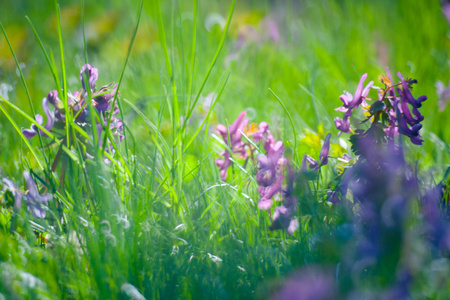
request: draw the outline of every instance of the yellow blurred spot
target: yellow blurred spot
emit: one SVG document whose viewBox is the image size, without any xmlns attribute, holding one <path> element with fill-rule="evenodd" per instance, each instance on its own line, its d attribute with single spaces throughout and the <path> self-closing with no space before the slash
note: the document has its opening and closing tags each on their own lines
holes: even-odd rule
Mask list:
<svg viewBox="0 0 450 300">
<path fill-rule="evenodd" d="M 23 61 L 25 59 L 21 54 L 25 47 L 23 47 L 25 43 L 27 34 L 26 29 L 18 25 L 11 25 L 7 27 L 6 26 L 5 30 L 12 47 L 19 61 Z M 13 71 L 16 67 L 14 60 L 9 47 L 6 40 L 2 34 L 0 34 L 0 63 L 2 64 L 2 68 L 4 68 L 9 72 Z"/>
<path fill-rule="evenodd" d="M 80 21 L 80 5 L 73 5 L 71 6 L 63 7 L 60 12 L 61 20 L 61 27 L 65 35 L 69 34 L 73 32 L 77 27 Z M 47 20 L 47 26 L 49 30 L 56 32 L 56 28 L 58 27 L 56 13 Z"/>
<path fill-rule="evenodd" d="M 256 133 L 258 130 L 257 124 L 253 123 L 249 126 L 250 125 L 246 125 L 244 128 L 244 133 L 249 137 Z"/>
<path fill-rule="evenodd" d="M 381 74 L 380 76 L 379 74 L 378 80 L 382 83 L 388 86 L 391 86 L 392 85 L 391 81 L 387 75 L 388 74 Z"/>
</svg>

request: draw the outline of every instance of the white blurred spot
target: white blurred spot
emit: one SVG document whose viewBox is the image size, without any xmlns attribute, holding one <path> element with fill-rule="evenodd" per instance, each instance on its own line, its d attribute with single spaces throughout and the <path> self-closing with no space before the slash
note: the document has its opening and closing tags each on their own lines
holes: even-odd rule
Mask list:
<svg viewBox="0 0 450 300">
<path fill-rule="evenodd" d="M 218 263 L 222 262 L 222 259 L 220 257 L 213 255 L 209 253 L 208 254 L 208 255 L 211 260 L 212 261 L 216 263 Z"/>
<path fill-rule="evenodd" d="M 145 300 L 146 298 L 132 285 L 128 283 L 126 283 L 121 286 L 122 293 L 123 292 L 132 300 Z"/>
<path fill-rule="evenodd" d="M 13 86 L 6 83 L 1 83 L 0 86 L 0 96 L 7 100 L 9 100 L 9 94 L 12 90 L 13 92 Z"/>
<path fill-rule="evenodd" d="M 225 28 L 226 22 L 225 18 L 220 14 L 218 13 L 210 13 L 206 18 L 205 23 L 205 27 L 209 33 L 212 29 L 215 25 L 221 26 L 220 27 L 222 31 Z"/>
</svg>

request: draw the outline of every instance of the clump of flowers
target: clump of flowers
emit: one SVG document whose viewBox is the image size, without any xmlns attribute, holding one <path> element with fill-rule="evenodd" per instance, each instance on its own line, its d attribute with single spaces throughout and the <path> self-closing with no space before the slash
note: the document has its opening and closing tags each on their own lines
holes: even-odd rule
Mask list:
<svg viewBox="0 0 450 300">
<path fill-rule="evenodd" d="M 88 132 L 92 132 L 91 123 L 91 118 L 94 118 L 98 135 L 100 137 L 101 133 L 108 125 L 108 119 L 110 119 L 109 123 L 110 131 L 120 142 L 123 138 L 123 123 L 118 117 L 119 109 L 116 104 L 112 110 L 112 105 L 116 92 L 117 86 L 112 83 L 96 89 L 96 82 L 98 78 L 98 69 L 87 64 L 82 67 L 80 73 L 80 77 L 82 88 L 72 93 L 68 92 L 68 105 L 67 110 L 73 117 L 73 122 L 84 129 Z M 45 129 L 53 134 L 58 138 L 67 139 L 71 139 L 65 135 L 66 121 L 64 102 L 59 98 L 58 91 L 52 90 L 42 102 L 42 104 L 46 117 Z M 25 137 L 32 138 L 38 134 L 44 137 L 49 137 L 33 123 L 30 129 L 21 130 Z M 91 116 L 88 106 L 89 99 L 99 117 Z M 37 123 L 41 125 L 44 123 L 44 117 L 38 114 L 35 117 Z M 108 147 L 106 151 L 113 151 L 112 147 Z M 50 109 L 49 103 L 53 106 L 54 110 Z M 102 143 L 99 137 L 99 143 L 102 147 Z"/>
<path fill-rule="evenodd" d="M 417 80 L 413 79 L 404 78 L 401 73 L 396 73 L 400 80 L 400 83 L 394 83 L 387 67 L 387 73 L 379 76 L 379 81 L 384 84 L 384 88 L 374 87 L 372 81 L 363 88 L 364 81 L 367 77 L 367 73 L 363 75 L 353 96 L 347 92 L 340 96 L 343 105 L 335 110 L 345 113 L 342 119 L 335 117 L 335 126 L 342 132 L 348 133 L 352 132 L 350 121 L 353 111 L 361 105 L 364 111 L 366 118 L 362 123 L 370 122 L 370 126 L 368 130 L 357 129 L 351 140 L 354 145 L 358 139 L 363 139 L 369 135 L 379 142 L 388 141 L 392 142 L 395 136 L 401 134 L 409 137 L 412 143 L 420 146 L 424 142 L 419 133 L 424 117 L 420 114 L 419 109 L 427 98 L 426 96 L 421 96 L 416 99 L 411 93 L 412 85 L 417 83 Z M 378 92 L 378 99 L 374 99 L 367 97 L 371 88 L 375 88 Z"/>
<path fill-rule="evenodd" d="M 216 163 L 220 170 L 220 175 L 222 180 L 226 180 L 227 174 L 227 170 L 231 165 L 231 155 L 236 154 L 239 158 L 246 159 L 250 157 L 257 167 L 255 178 L 258 184 L 258 190 L 260 197 L 258 204 L 258 209 L 270 211 L 275 201 L 281 201 L 282 205 L 275 207 L 271 229 L 286 229 L 290 234 L 298 228 L 298 221 L 294 217 L 296 209 L 296 199 L 293 194 L 293 175 L 290 176 L 288 186 L 285 186 L 285 179 L 286 167 L 288 163 L 287 159 L 283 157 L 284 149 L 284 145 L 282 141 L 276 141 L 271 133 L 267 122 L 261 122 L 259 126 L 253 123 L 248 127 L 248 121 L 245 110 L 238 117 L 234 123 L 227 128 L 226 126 L 219 124 L 216 129 L 232 152 L 226 150 L 220 154 L 224 158 L 217 158 Z M 254 154 L 256 150 L 250 142 L 244 142 L 242 139 L 242 132 L 255 143 L 262 143 L 264 152 L 258 154 L 255 161 Z"/>
</svg>

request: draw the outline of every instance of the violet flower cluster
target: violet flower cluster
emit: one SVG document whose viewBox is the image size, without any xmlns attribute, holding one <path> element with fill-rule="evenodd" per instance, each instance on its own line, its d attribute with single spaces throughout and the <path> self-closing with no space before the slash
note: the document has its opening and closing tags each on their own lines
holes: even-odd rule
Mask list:
<svg viewBox="0 0 450 300">
<path fill-rule="evenodd" d="M 68 111 L 73 114 L 75 123 L 84 128 L 90 128 L 90 114 L 87 102 L 89 98 L 100 117 L 100 121 L 96 118 L 96 126 L 99 137 L 102 131 L 106 128 L 108 122 L 108 118 L 117 88 L 113 83 L 104 86 L 96 90 L 96 82 L 98 78 L 98 69 L 87 64 L 81 68 L 80 77 L 82 88 L 78 91 L 72 93 L 68 92 Z M 42 104 L 46 117 L 46 123 L 44 128 L 48 131 L 58 135 L 65 134 L 58 130 L 66 128 L 65 110 L 63 101 L 58 97 L 58 91 L 52 89 L 47 97 L 43 99 Z M 123 123 L 117 116 L 119 112 L 119 107 L 115 105 L 111 115 L 110 126 L 111 133 L 120 141 L 123 139 L 122 130 L 123 132 Z M 21 130 L 25 137 L 32 138 L 38 134 L 44 137 L 49 137 L 33 123 L 30 129 Z M 38 114 L 34 117 L 41 126 L 44 122 L 44 117 Z M 54 111 L 51 110 L 49 104 L 54 107 Z M 111 149 L 106 150 L 111 152 Z"/>
<path fill-rule="evenodd" d="M 366 119 L 363 123 L 370 121 L 372 130 L 376 126 L 383 129 L 387 140 L 392 141 L 396 135 L 401 134 L 409 137 L 412 143 L 418 145 L 422 145 L 423 141 L 418 131 L 423 127 L 421 123 L 424 119 L 419 110 L 423 103 L 427 98 L 426 96 L 421 96 L 416 99 L 411 93 L 412 85 L 418 82 L 417 80 L 404 78 L 401 73 L 396 73 L 401 82 L 394 84 L 388 68 L 387 69 L 387 75 L 380 75 L 380 81 L 386 86 L 382 88 L 375 87 L 378 91 L 378 99 L 372 99 L 367 97 L 370 90 L 373 86 L 373 81 L 369 82 L 365 87 L 363 87 L 367 74 L 362 76 L 355 92 L 353 96 L 347 92 L 340 96 L 343 105 L 335 110 L 345 113 L 342 119 L 335 117 L 335 126 L 342 132 L 351 133 L 350 118 L 354 110 L 361 105 L 365 112 Z M 370 106 L 367 101 L 373 102 Z"/>
<path fill-rule="evenodd" d="M 257 155 L 257 171 L 255 177 L 259 185 L 258 190 L 260 196 L 258 208 L 262 210 L 271 210 L 275 201 L 282 201 L 282 205 L 275 207 L 271 229 L 284 229 L 291 233 L 297 229 L 298 225 L 298 220 L 294 217 L 296 209 L 297 200 L 293 194 L 293 176 L 291 171 L 288 187 L 284 185 L 287 162 L 287 158 L 283 157 L 284 146 L 282 141 L 276 141 L 271 133 L 267 122 L 261 122 L 258 127 L 254 124 L 247 126 L 249 120 L 245 117 L 247 112 L 243 111 L 238 117 L 234 123 L 227 128 L 226 126 L 219 124 L 215 130 L 222 136 L 224 141 L 232 151 L 231 154 L 227 149 L 220 154 L 224 158 L 217 158 L 216 163 L 220 170 L 220 175 L 222 180 L 226 180 L 227 174 L 227 170 L 231 164 L 231 155 L 235 154 L 240 158 L 247 159 L 250 152 L 253 158 L 254 147 L 249 143 L 242 141 L 242 132 L 245 132 L 246 136 L 252 139 L 254 143 L 263 143 L 264 152 Z"/>
<path fill-rule="evenodd" d="M 28 193 L 23 193 L 16 185 L 13 181 L 7 178 L 3 178 L 2 180 L 4 184 L 3 189 L 5 191 L 9 191 L 12 195 L 14 199 L 14 208 L 16 212 L 19 212 L 22 206 L 22 199 L 25 198 L 25 202 L 27 206 L 28 211 L 30 211 L 34 217 L 42 219 L 46 217 L 46 206 L 51 199 L 53 198 L 53 194 L 48 194 L 40 195 L 37 187 L 29 171 L 24 171 L 23 173 L 28 189 Z"/>
</svg>

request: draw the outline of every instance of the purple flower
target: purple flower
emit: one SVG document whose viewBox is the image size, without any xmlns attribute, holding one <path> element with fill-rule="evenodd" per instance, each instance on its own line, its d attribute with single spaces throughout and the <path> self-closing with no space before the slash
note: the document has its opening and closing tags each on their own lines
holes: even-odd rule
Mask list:
<svg viewBox="0 0 450 300">
<path fill-rule="evenodd" d="M 23 195 L 14 183 L 14 182 L 7 178 L 3 178 L 2 181 L 3 181 L 5 185 L 4 185 L 2 190 L 4 191 L 9 190 L 12 194 L 14 198 L 14 207 L 16 211 L 19 211 L 21 207 L 22 203 L 22 197 Z"/>
<path fill-rule="evenodd" d="M 315 170 L 317 170 L 322 166 L 326 165 L 328 162 L 328 156 L 329 152 L 330 144 L 331 133 L 328 133 L 324 141 L 319 157 L 318 161 L 314 159 L 310 156 L 306 154 L 306 160 L 308 161 L 310 169 Z"/>
<path fill-rule="evenodd" d="M 298 272 L 285 282 L 278 292 L 269 299 L 274 300 L 329 300 L 338 299 L 338 297 L 335 283 L 333 273 L 322 270 L 316 267 L 306 267 Z"/>
<path fill-rule="evenodd" d="M 23 175 L 24 175 L 27 185 L 28 189 L 28 193 L 26 196 L 26 201 L 28 208 L 28 210 L 32 213 L 34 217 L 41 218 L 45 218 L 46 214 L 46 210 L 44 209 L 43 205 L 47 205 L 48 202 L 53 198 L 53 194 L 46 194 L 41 196 L 38 191 L 37 187 L 31 176 L 31 175 L 28 171 L 24 171 Z"/>
<path fill-rule="evenodd" d="M 425 225 L 425 229 L 429 242 L 436 248 L 440 250 L 450 251 L 450 227 L 448 221 L 446 221 L 442 213 L 440 206 L 444 197 L 444 192 L 442 182 L 434 187 L 429 189 L 424 195 L 423 200 L 421 204 L 422 208 L 422 213 L 424 217 Z"/>
<path fill-rule="evenodd" d="M 278 141 L 275 145 L 268 146 L 267 155 L 260 154 L 258 157 L 259 164 L 259 168 L 256 174 L 256 179 L 259 184 L 258 190 L 261 196 L 260 200 L 258 204 L 259 209 L 266 210 L 270 209 L 273 203 L 272 199 L 274 196 L 282 191 L 282 187 L 284 180 L 284 176 L 283 171 L 287 161 L 284 157 L 282 157 L 284 149 L 282 141 Z"/>
<path fill-rule="evenodd" d="M 335 123 L 337 129 L 341 131 L 341 132 L 350 133 L 350 122 L 349 118 L 350 118 L 352 114 L 352 110 L 356 108 L 363 103 L 364 99 L 368 94 L 374 82 L 370 81 L 365 87 L 363 87 L 365 79 L 368 77 L 366 72 L 361 78 L 354 94 L 354 96 L 347 92 L 340 96 L 340 100 L 343 102 L 343 106 L 340 107 L 334 110 L 344 112 L 344 117 L 341 119 L 337 117 L 334 119 Z"/>
<path fill-rule="evenodd" d="M 450 2 L 449 4 L 448 2 L 444 4 L 442 8 L 443 13 L 448 22 L 450 23 Z"/>
<path fill-rule="evenodd" d="M 346 112 L 350 109 L 352 109 L 356 108 L 361 104 L 363 100 L 368 94 L 374 82 L 370 81 L 365 87 L 363 87 L 365 79 L 367 78 L 367 73 L 365 73 L 361 78 L 358 85 L 353 97 L 350 93 L 346 92 L 342 95 L 340 97 L 341 101 L 345 104 L 341 107 L 336 109 L 337 111 Z"/>
<path fill-rule="evenodd" d="M 86 92 L 88 89 L 86 88 L 86 84 L 87 82 L 89 86 L 89 90 L 94 90 L 95 90 L 95 83 L 98 78 L 98 69 L 88 64 L 85 64 L 82 68 L 80 74 L 80 78 L 82 85 L 83 88 Z"/>
<path fill-rule="evenodd" d="M 422 124 L 416 124 L 411 127 L 411 128 L 408 126 L 406 117 L 403 117 L 400 112 L 398 108 L 397 109 L 397 118 L 399 127 L 398 128 L 399 133 L 400 133 L 409 137 L 412 143 L 418 145 L 422 145 L 423 141 L 424 140 L 420 138 L 419 131 L 422 127 Z"/>
<path fill-rule="evenodd" d="M 65 108 L 63 103 L 58 97 L 58 91 L 54 90 L 50 91 L 47 97 L 43 101 L 43 107 L 47 117 L 47 123 L 44 127 L 50 132 L 53 127 L 57 129 L 62 129 L 66 127 L 65 110 L 67 109 L 75 118 L 74 122 L 84 128 L 88 134 L 92 135 L 90 119 L 90 114 L 87 108 L 87 103 L 89 96 L 87 87 L 92 94 L 92 104 L 100 115 L 100 121 L 95 117 L 95 125 L 98 129 L 99 135 L 105 128 L 109 117 L 107 113 L 112 109 L 111 104 L 117 89 L 117 84 L 112 83 L 102 87 L 96 92 L 95 85 L 98 75 L 98 70 L 87 63 L 82 68 L 80 74 L 80 78 L 82 82 L 82 89 L 68 94 L 68 107 Z M 119 108 L 116 104 L 113 110 L 109 129 L 118 142 L 122 141 L 124 137 L 122 134 L 123 128 L 123 122 L 117 116 L 119 113 Z M 33 138 L 38 132 L 41 136 L 48 137 L 32 123 L 31 129 L 26 129 L 21 132 L 28 138 Z M 43 124 L 43 117 L 40 115 L 36 115 L 35 117 L 38 124 Z M 59 138 L 68 138 L 61 135 L 61 130 L 52 132 Z M 48 103 L 51 103 L 55 108 L 54 113 L 50 109 Z M 105 147 L 106 150 L 113 154 L 112 147 Z M 101 136 L 98 137 L 100 148 L 101 146 Z M 91 149 L 86 149 L 86 151 L 91 151 Z M 90 147 L 92 145 L 85 145 Z"/>
<path fill-rule="evenodd" d="M 349 119 L 352 113 L 352 110 L 347 111 L 349 112 L 344 113 L 343 119 L 338 118 L 340 117 L 335 117 L 334 121 L 335 123 L 336 128 L 340 131 L 339 134 L 339 136 L 342 132 L 347 133 L 351 133 L 350 128 L 350 119 Z"/>
<path fill-rule="evenodd" d="M 243 111 L 238 117 L 233 124 L 229 126 L 227 131 L 227 127 L 221 124 L 217 125 L 216 130 L 222 137 L 225 143 L 231 148 L 232 152 L 236 154 L 240 154 L 242 158 L 246 158 L 247 154 L 245 146 L 245 143 L 241 140 L 242 136 L 241 132 L 246 124 L 248 123 L 248 119 L 246 117 L 246 111 Z M 220 170 L 220 175 L 221 179 L 225 181 L 227 176 L 227 170 L 231 163 L 230 159 L 231 155 L 228 150 L 226 150 L 220 154 L 224 159 L 216 158 L 216 163 Z M 230 137 L 230 142 L 228 142 L 228 134 Z"/>
<path fill-rule="evenodd" d="M 48 99 L 44 98 L 42 102 L 42 105 L 44 109 L 44 111 L 47 117 L 47 122 L 45 126 L 44 127 L 47 131 L 51 131 L 52 128 L 54 124 L 54 116 L 50 109 L 49 108 L 48 103 Z M 44 137 L 49 137 L 33 123 L 30 129 L 26 129 L 22 130 L 22 134 L 23 133 L 25 137 L 30 138 L 34 137 L 35 135 L 39 133 L 40 135 Z M 37 114 L 35 118 L 38 124 L 41 125 L 43 124 L 43 118 L 41 115 Z"/>
<path fill-rule="evenodd" d="M 298 218 L 294 217 L 297 210 L 297 199 L 295 195 L 294 186 L 294 176 L 291 168 L 288 165 L 288 170 L 287 185 L 281 193 L 283 198 L 282 199 L 282 205 L 275 207 L 275 209 L 272 220 L 272 224 L 268 229 L 273 230 L 281 229 L 286 230 L 290 235 L 297 230 L 299 226 Z"/>
<path fill-rule="evenodd" d="M 96 94 L 97 96 L 94 95 L 93 100 L 93 104 L 99 112 L 106 112 L 110 110 L 111 108 L 111 102 L 113 99 L 116 92 L 117 86 L 117 84 L 112 87 L 112 89 L 110 89 L 113 83 L 110 84 L 102 87 Z"/>
<path fill-rule="evenodd" d="M 58 92 L 57 90 L 53 90 L 49 92 L 47 98 L 48 102 L 52 104 L 56 109 L 64 109 L 62 101 L 58 98 Z"/>
</svg>

